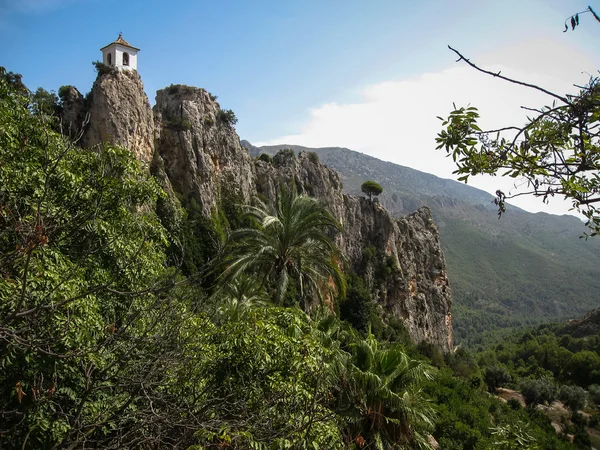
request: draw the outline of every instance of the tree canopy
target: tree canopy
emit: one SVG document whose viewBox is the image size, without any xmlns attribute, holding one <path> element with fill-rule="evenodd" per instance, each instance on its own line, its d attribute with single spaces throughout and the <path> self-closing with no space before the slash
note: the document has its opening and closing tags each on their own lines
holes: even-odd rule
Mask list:
<svg viewBox="0 0 600 450">
<path fill-rule="evenodd" d="M 364 194 L 368 195 L 370 200 L 371 200 L 373 195 L 377 196 L 381 194 L 383 191 L 383 189 L 377 182 L 370 180 L 364 182 L 361 186 L 361 190 Z"/>
<path fill-rule="evenodd" d="M 169 371 L 176 351 L 183 319 L 188 314 L 177 296 L 165 297 L 164 281 L 171 286 L 169 271 L 164 264 L 165 231 L 152 209 L 161 191 L 128 150 L 107 146 L 83 151 L 52 130 L 45 109 L 31 108 L 31 99 L 9 81 L 0 79 L 0 259 L 0 386 L 1 446 L 24 448 L 77 447 L 90 445 L 108 448 L 131 445 L 146 433 L 157 446 L 161 439 L 155 432 L 157 426 L 172 430 L 174 441 L 181 437 L 175 424 L 181 418 L 168 387 Z M 148 398 L 159 412 L 149 422 Z M 175 359 L 182 361 L 186 358 L 181 354 Z"/>
<path fill-rule="evenodd" d="M 333 216 L 315 199 L 305 196 L 299 196 L 290 191 L 280 194 L 276 207 L 270 207 L 257 199 L 257 206 L 245 206 L 245 215 L 255 221 L 258 226 L 241 228 L 232 232 L 226 258 L 227 268 L 225 273 L 226 277 L 234 278 L 243 273 L 250 273 L 261 279 L 264 286 L 274 292 L 277 301 L 282 304 L 291 284 L 297 289 L 297 296 L 304 306 L 308 306 L 315 297 L 319 298 L 333 286 L 341 296 L 345 296 L 345 281 L 340 268 L 338 251 L 327 232 L 340 228 Z"/>
<path fill-rule="evenodd" d="M 591 235 L 596 235 L 600 229 L 600 78 L 592 76 L 587 84 L 579 87 L 579 93 L 574 95 L 564 95 L 551 92 L 539 86 L 510 78 L 503 75 L 482 69 L 454 49 L 448 47 L 472 68 L 510 83 L 517 84 L 546 94 L 552 104 L 535 108 L 524 107 L 530 114 L 524 124 L 510 125 L 491 130 L 482 130 L 478 125 L 479 114 L 475 106 L 455 108 L 445 120 L 441 118 L 443 128 L 436 139 L 439 149 L 444 149 L 457 165 L 457 169 L 454 173 L 460 175 L 458 179 L 467 182 L 471 175 L 487 174 L 507 176 L 525 181 L 527 187 L 525 191 L 509 194 L 497 189 L 495 202 L 498 206 L 499 215 L 505 212 L 507 199 L 522 195 L 531 195 L 547 202 L 551 197 L 558 196 L 571 201 L 574 209 L 586 216 Z"/>
</svg>

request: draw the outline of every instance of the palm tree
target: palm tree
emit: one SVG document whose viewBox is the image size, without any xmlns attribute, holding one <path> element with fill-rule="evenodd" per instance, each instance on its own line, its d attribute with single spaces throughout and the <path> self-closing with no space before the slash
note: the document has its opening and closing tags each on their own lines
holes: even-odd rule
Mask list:
<svg viewBox="0 0 600 450">
<path fill-rule="evenodd" d="M 243 273 L 254 274 L 267 289 L 274 291 L 276 303 L 282 304 L 291 282 L 296 286 L 306 309 L 313 297 L 322 297 L 323 292 L 331 293 L 333 286 L 340 295 L 345 295 L 345 282 L 339 266 L 338 252 L 327 232 L 333 229 L 339 229 L 339 225 L 330 213 L 313 198 L 284 191 L 273 208 L 258 200 L 256 206 L 245 206 L 245 216 L 255 221 L 259 225 L 255 228 L 244 228 L 233 231 L 230 236 L 229 255 L 226 261 L 225 277 L 231 279 Z"/>
<path fill-rule="evenodd" d="M 375 337 L 370 332 L 364 340 L 357 333 L 350 347 L 353 360 L 345 390 L 349 401 L 344 415 L 349 424 L 347 431 L 350 439 L 357 440 L 364 444 L 369 444 L 378 449 L 423 448 L 430 448 L 427 439 L 427 431 L 433 428 L 434 409 L 432 405 L 424 396 L 421 390 L 422 383 L 432 378 L 431 368 L 421 361 L 411 359 L 399 343 L 382 348 Z"/>
<path fill-rule="evenodd" d="M 250 310 L 255 307 L 260 307 L 266 305 L 267 297 L 263 287 L 259 285 L 256 279 L 245 274 L 239 274 L 241 275 L 231 280 L 220 290 L 212 298 L 215 311 L 214 318 L 219 323 L 231 321 L 238 321 L 246 318 Z"/>
</svg>

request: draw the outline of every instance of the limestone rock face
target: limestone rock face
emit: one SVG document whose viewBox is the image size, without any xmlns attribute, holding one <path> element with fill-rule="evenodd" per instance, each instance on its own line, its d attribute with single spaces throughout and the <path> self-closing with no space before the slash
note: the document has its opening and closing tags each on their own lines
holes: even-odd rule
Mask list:
<svg viewBox="0 0 600 450">
<path fill-rule="evenodd" d="M 278 154 L 274 156 L 272 164 L 259 160 L 255 160 L 256 184 L 257 192 L 272 201 L 276 199 L 277 193 L 281 186 L 294 186 L 298 193 L 312 196 L 320 200 L 338 220 L 343 217 L 344 203 L 344 197 L 342 193 L 342 184 L 337 172 L 330 170 L 318 161 L 318 157 L 304 152 L 297 155 L 290 155 Z"/>
<path fill-rule="evenodd" d="M 233 194 L 238 199 L 249 202 L 255 191 L 254 165 L 246 150 L 241 147 L 239 138 L 229 123 L 220 118 L 220 106 L 206 90 L 197 88 L 175 85 L 157 92 L 156 103 L 154 110 L 157 152 L 164 161 L 165 171 L 174 189 L 186 199 L 192 198 L 199 204 L 204 215 L 210 215 L 218 200 L 224 193 Z"/>
<path fill-rule="evenodd" d="M 400 319 L 415 342 L 427 341 L 448 353 L 452 348 L 452 323 L 450 310 L 452 301 L 445 261 L 437 228 L 434 223 L 429 208 L 423 207 L 411 214 L 397 220 L 375 200 L 371 201 L 363 197 L 350 196 L 342 194 L 342 186 L 338 174 L 320 163 L 317 158 L 307 153 L 301 153 L 297 156 L 277 154 L 272 163 L 256 160 L 257 192 L 274 201 L 279 186 L 293 184 L 299 192 L 311 195 L 323 202 L 342 225 L 342 232 L 335 236 L 338 246 L 355 271 L 364 275 L 371 292 L 375 292 L 384 316 Z M 375 265 L 390 264 L 390 273 L 382 279 L 374 277 Z M 375 248 L 376 258 L 365 270 L 363 252 L 368 247 Z"/>
<path fill-rule="evenodd" d="M 154 127 L 152 111 L 147 97 L 144 91 L 140 76 L 135 70 L 130 71 L 117 71 L 111 73 L 99 75 L 93 86 L 91 96 L 90 121 L 83 137 L 82 145 L 89 147 L 106 142 L 120 145 L 131 150 L 139 160 L 145 163 L 151 163 L 154 150 Z"/>
<path fill-rule="evenodd" d="M 75 140 L 79 138 L 85 124 L 89 118 L 87 115 L 87 111 L 83 95 L 73 86 L 67 86 L 61 94 L 62 107 L 61 120 L 63 133 L 73 140 Z"/>
<path fill-rule="evenodd" d="M 451 292 L 438 230 L 434 223 L 429 208 L 423 207 L 411 214 L 396 220 L 380 204 L 361 197 L 345 196 L 345 224 L 343 234 L 343 241 L 340 245 L 346 256 L 353 264 L 355 270 L 359 272 L 363 263 L 363 250 L 368 247 L 373 247 L 376 251 L 376 261 L 364 272 L 372 290 L 376 292 L 378 301 L 385 315 L 400 319 L 415 342 L 430 342 L 446 352 L 452 350 Z M 381 280 L 372 275 L 375 269 L 374 265 L 387 265 L 389 274 Z"/>
<path fill-rule="evenodd" d="M 398 231 L 394 230 L 393 239 L 397 253 L 400 273 L 387 283 L 381 299 L 388 311 L 394 316 L 402 319 L 410 334 L 418 342 L 425 341 L 434 343 L 447 352 L 452 350 L 452 325 L 451 308 L 452 300 L 445 260 L 441 246 L 439 232 L 433 220 L 429 207 L 423 207 L 415 212 L 397 220 L 395 224 Z"/>
</svg>

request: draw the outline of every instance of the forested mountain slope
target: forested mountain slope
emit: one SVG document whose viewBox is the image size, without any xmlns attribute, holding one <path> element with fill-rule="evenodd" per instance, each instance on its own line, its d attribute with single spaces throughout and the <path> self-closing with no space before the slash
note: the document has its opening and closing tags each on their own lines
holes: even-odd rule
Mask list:
<svg viewBox="0 0 600 450">
<path fill-rule="evenodd" d="M 323 163 L 339 172 L 346 193 L 359 194 L 362 182 L 372 178 L 385 189 L 380 198 L 381 203 L 394 214 L 401 215 L 412 212 L 424 204 L 430 207 L 440 231 L 454 297 L 453 313 L 455 340 L 462 343 L 481 331 L 547 320 L 572 318 L 600 306 L 600 241 L 579 239 L 585 229 L 582 222 L 573 216 L 559 216 L 542 213 L 532 214 L 514 206 L 498 221 L 491 195 L 470 186 L 381 160 L 345 148 L 308 148 L 290 145 L 271 146 L 258 148 L 243 142 L 253 156 L 263 153 L 274 154 L 283 148 L 317 153 Z"/>
</svg>

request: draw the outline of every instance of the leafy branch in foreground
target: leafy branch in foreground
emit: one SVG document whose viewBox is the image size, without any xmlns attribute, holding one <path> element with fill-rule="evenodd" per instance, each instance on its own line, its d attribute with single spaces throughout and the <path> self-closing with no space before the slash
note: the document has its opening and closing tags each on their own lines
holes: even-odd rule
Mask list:
<svg viewBox="0 0 600 450">
<path fill-rule="evenodd" d="M 164 266 L 166 234 L 152 210 L 161 191 L 128 150 L 109 146 L 81 150 L 52 129 L 44 109 L 32 108 L 29 94 L 0 76 L 0 263 L 0 448 L 118 448 L 178 446 L 191 441 L 195 428 L 201 427 L 196 414 L 198 400 L 172 381 L 194 355 L 184 354 L 187 343 L 198 341 L 203 328 L 189 328 L 189 321 L 196 316 L 191 291 L 181 292 L 174 278 L 174 271 Z"/>
<path fill-rule="evenodd" d="M 455 160 L 460 181 L 467 182 L 471 175 L 487 174 L 496 175 L 499 171 L 504 176 L 525 180 L 526 191 L 508 195 L 498 189 L 495 201 L 499 209 L 499 215 L 505 212 L 505 200 L 523 195 L 530 195 L 541 198 L 543 202 L 556 195 L 571 201 L 574 209 L 581 213 L 588 219 L 587 224 L 593 237 L 600 232 L 600 128 L 600 79 L 592 76 L 586 86 L 577 86 L 580 90 L 577 95 L 559 95 L 536 85 L 517 80 L 480 68 L 453 48 L 449 48 L 471 67 L 485 74 L 544 93 L 553 99 L 551 106 L 536 108 L 521 107 L 531 114 L 523 125 L 508 126 L 491 130 L 482 130 L 478 125 L 479 113 L 475 107 L 454 108 L 447 119 L 440 118 L 443 128 L 436 138 L 437 149 L 443 149 Z"/>
</svg>

